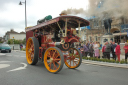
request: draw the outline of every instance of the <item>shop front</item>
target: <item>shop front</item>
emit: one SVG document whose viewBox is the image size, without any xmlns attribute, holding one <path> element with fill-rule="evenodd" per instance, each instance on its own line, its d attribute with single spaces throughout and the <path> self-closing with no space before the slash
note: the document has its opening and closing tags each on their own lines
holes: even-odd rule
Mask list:
<svg viewBox="0 0 128 85">
<path fill-rule="evenodd" d="M 127 32 L 123 32 L 125 33 L 115 33 L 113 34 L 115 43 L 119 43 L 117 42 L 121 43 L 124 43 L 128 41 Z"/>
</svg>

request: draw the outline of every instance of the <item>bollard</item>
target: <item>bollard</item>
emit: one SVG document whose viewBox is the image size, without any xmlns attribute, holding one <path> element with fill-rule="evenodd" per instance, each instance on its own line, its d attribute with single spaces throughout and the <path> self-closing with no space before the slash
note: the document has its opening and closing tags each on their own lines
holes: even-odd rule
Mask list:
<svg viewBox="0 0 128 85">
<path fill-rule="evenodd" d="M 13 45 L 13 49 L 14 51 L 14 47 Z"/>
</svg>

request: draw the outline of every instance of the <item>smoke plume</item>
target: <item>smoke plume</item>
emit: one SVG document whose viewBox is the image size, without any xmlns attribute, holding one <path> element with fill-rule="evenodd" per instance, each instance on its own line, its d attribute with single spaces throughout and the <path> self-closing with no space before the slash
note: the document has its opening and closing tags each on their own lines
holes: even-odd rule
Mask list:
<svg viewBox="0 0 128 85">
<path fill-rule="evenodd" d="M 67 14 L 70 15 L 78 15 L 83 14 L 81 15 L 86 15 L 86 11 L 82 8 L 78 9 L 74 8 L 68 8 L 67 10 L 63 10 L 61 13 Z"/>
<path fill-rule="evenodd" d="M 127 19 L 128 15 L 128 10 L 127 12 L 128 8 L 128 4 L 127 6 L 128 0 L 97 0 L 97 2 L 92 2 L 95 0 L 89 0 L 90 6 L 88 10 L 88 14 L 86 15 L 91 15 L 92 17 L 92 15 L 96 16 L 100 18 L 104 18 L 115 17 L 115 18 L 126 17 Z M 100 8 L 97 8 L 98 5 L 100 5 Z M 93 5 L 96 4 L 96 7 Z"/>
<path fill-rule="evenodd" d="M 94 16 L 98 17 L 102 19 L 105 18 L 109 18 L 113 17 L 118 18 L 123 17 L 128 18 L 128 4 L 127 6 L 128 0 L 89 0 L 88 10 L 84 10 L 83 8 L 77 9 L 71 9 L 73 8 L 65 10 L 60 13 L 62 13 L 76 15 L 83 15 L 89 17 Z M 100 8 L 98 8 L 98 5 L 100 5 Z"/>
</svg>

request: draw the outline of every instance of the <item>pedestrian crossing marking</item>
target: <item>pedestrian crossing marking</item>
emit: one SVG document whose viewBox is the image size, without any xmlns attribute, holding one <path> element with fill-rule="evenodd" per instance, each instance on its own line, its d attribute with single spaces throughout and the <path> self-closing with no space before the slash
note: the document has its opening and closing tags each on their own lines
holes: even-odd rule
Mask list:
<svg viewBox="0 0 128 85">
<path fill-rule="evenodd" d="M 0 55 L 4 55 L 6 54 L 0 53 Z"/>
<path fill-rule="evenodd" d="M 9 67 L 11 65 L 7 64 L 0 64 L 0 69 L 3 68 Z"/>
</svg>

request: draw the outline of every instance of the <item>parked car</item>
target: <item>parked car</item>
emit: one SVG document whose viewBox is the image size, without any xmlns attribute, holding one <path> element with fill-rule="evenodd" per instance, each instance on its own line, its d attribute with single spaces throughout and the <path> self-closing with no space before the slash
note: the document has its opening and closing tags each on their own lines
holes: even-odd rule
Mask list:
<svg viewBox="0 0 128 85">
<path fill-rule="evenodd" d="M 0 44 L 0 53 L 3 52 L 7 52 L 11 53 L 11 47 L 7 44 Z"/>
</svg>

